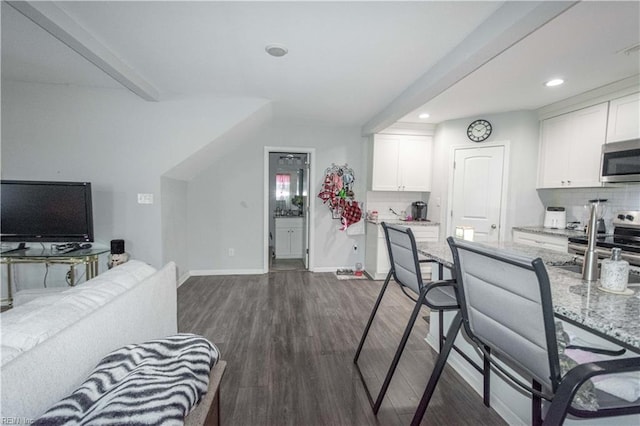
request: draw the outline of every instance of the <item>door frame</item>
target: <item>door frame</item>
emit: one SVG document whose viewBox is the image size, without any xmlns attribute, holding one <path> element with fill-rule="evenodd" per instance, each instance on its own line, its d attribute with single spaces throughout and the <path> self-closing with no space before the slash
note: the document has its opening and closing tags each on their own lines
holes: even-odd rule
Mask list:
<svg viewBox="0 0 640 426">
<path fill-rule="evenodd" d="M 452 212 L 453 206 L 454 174 L 454 163 L 456 151 L 462 149 L 473 149 L 495 147 L 504 147 L 503 168 L 502 173 L 503 177 L 502 184 L 502 195 L 500 205 L 500 218 L 498 226 L 498 241 L 501 242 L 505 241 L 506 231 L 503 226 L 506 222 L 509 175 L 510 153 L 510 146 L 511 142 L 508 139 L 503 141 L 498 141 L 476 145 L 465 144 L 461 145 L 454 145 L 450 146 L 449 159 L 448 191 L 447 209 L 445 213 L 446 217 L 445 221 L 446 225 L 446 235 L 453 235 L 453 223 Z"/>
<path fill-rule="evenodd" d="M 295 154 L 307 154 L 307 160 L 309 163 L 309 171 L 308 182 L 309 180 L 308 206 L 309 212 L 304 231 L 307 235 L 307 247 L 302 248 L 309 251 L 309 259 L 308 270 L 312 272 L 315 265 L 315 258 L 313 249 L 315 237 L 314 228 L 311 224 L 314 217 L 315 205 L 312 201 L 314 197 L 312 193 L 312 182 L 315 182 L 315 148 L 296 147 L 288 146 L 264 146 L 263 181 L 263 193 L 264 197 L 263 202 L 263 254 L 263 273 L 269 273 L 269 217 L 271 213 L 269 211 L 269 157 L 271 152 L 285 152 Z"/>
</svg>

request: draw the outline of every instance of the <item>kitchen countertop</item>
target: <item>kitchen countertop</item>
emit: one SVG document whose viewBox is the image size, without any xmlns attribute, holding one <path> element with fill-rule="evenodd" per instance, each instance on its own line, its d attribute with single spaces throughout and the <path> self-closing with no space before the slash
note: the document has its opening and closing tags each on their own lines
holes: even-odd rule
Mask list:
<svg viewBox="0 0 640 426">
<path fill-rule="evenodd" d="M 411 221 L 396 219 L 380 219 L 376 220 L 366 219 L 366 222 L 378 225 L 384 222 L 388 224 L 406 226 L 437 226 L 441 225 L 437 222 L 427 221 Z"/>
<path fill-rule="evenodd" d="M 620 295 L 604 292 L 598 289 L 598 282 L 588 284 L 581 279 L 581 274 L 554 267 L 555 266 L 570 265 L 575 263 L 575 255 L 557 252 L 510 242 L 490 244 L 492 246 L 534 258 L 540 257 L 546 265 L 551 284 L 552 298 L 555 314 L 559 317 L 626 347 L 640 352 L 640 286 L 629 286 L 634 291 L 633 295 Z M 421 254 L 442 264 L 449 269 L 453 267 L 451 250 L 446 242 L 418 242 L 418 250 Z"/>
<path fill-rule="evenodd" d="M 555 236 L 570 237 L 585 237 L 586 235 L 585 231 L 579 230 L 559 229 L 547 228 L 540 226 L 524 226 L 520 227 L 513 227 L 512 230 L 531 233 L 543 234 Z"/>
</svg>

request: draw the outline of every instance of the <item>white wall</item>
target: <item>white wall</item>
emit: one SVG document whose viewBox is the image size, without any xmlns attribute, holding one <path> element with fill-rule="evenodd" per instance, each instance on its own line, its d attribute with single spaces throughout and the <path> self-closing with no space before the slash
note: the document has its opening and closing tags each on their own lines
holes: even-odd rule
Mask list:
<svg viewBox="0 0 640 426">
<path fill-rule="evenodd" d="M 25 179 L 91 181 L 93 187 L 94 221 L 96 240 L 107 245 L 112 238 L 125 238 L 126 249 L 132 256 L 158 266 L 165 260 L 162 255 L 161 226 L 161 175 L 202 148 L 265 104 L 264 99 L 208 98 L 154 102 L 145 102 L 124 89 L 101 89 L 59 85 L 36 84 L 2 81 L 2 178 Z M 152 193 L 156 197 L 153 205 L 137 205 L 137 193 Z"/>
<path fill-rule="evenodd" d="M 537 222 L 543 213 L 543 206 L 536 192 L 539 122 L 536 112 L 523 111 L 482 116 L 492 123 L 493 132 L 487 143 L 494 141 L 510 141 L 510 151 L 506 218 L 503 219 L 504 235 L 508 241 L 511 237 L 510 229 L 514 226 L 531 224 Z M 434 138 L 434 159 L 433 164 L 432 191 L 429 198 L 428 219 L 442 223 L 441 238 L 446 237 L 447 209 L 448 193 L 450 182 L 450 170 L 452 166 L 452 147 L 469 146 L 478 146 L 478 144 L 470 141 L 466 136 L 467 127 L 476 117 L 449 121 L 437 126 Z"/>
<path fill-rule="evenodd" d="M 188 278 L 188 269 L 186 269 L 188 262 L 188 207 L 187 196 L 188 184 L 186 181 L 162 177 L 161 180 L 161 198 L 162 234 L 163 264 L 172 259 L 176 264 L 178 277 L 182 280 Z"/>
<path fill-rule="evenodd" d="M 363 249 L 354 253 L 353 244 L 364 247 L 364 236 L 349 236 L 339 230 L 339 221 L 331 219 L 330 211 L 316 195 L 319 191 L 324 171 L 331 163 L 341 164 L 348 163 L 356 175 L 355 189 L 356 199 L 364 201 L 366 171 L 364 161 L 365 139 L 360 136 L 360 129 L 355 127 L 344 128 L 301 123 L 266 120 L 248 130 L 226 137 L 225 144 L 229 149 L 200 174 L 189 182 L 189 268 L 196 273 L 260 273 L 263 267 L 264 239 L 264 196 L 264 146 L 298 148 L 316 148 L 316 170 L 311 170 L 311 202 L 315 203 L 315 217 L 312 222 L 315 235 L 315 244 L 310 248 L 314 270 L 333 270 L 338 267 L 351 267 L 364 259 Z M 228 248 L 234 248 L 235 256 L 229 256 Z"/>
<path fill-rule="evenodd" d="M 190 270 L 242 271 L 263 269 L 263 146 L 315 147 L 317 168 L 311 176 L 311 198 L 317 213 L 312 225 L 316 238 L 313 248 L 316 271 L 351 266 L 364 260 L 364 236 L 349 236 L 339 230 L 339 221 L 331 219 L 330 212 L 314 194 L 319 190 L 322 172 L 332 163 L 348 163 L 356 173 L 355 191 L 358 200 L 365 200 L 365 142 L 358 129 L 273 121 L 270 107 L 261 99 L 212 99 L 178 100 L 154 103 L 141 100 L 125 90 L 25 83 L 9 81 L 2 85 L 2 179 L 80 180 L 92 182 L 96 243 L 107 245 L 114 238 L 125 238 L 127 252 L 158 267 L 167 260 L 176 260 L 182 276 Z M 137 205 L 137 193 L 154 193 L 155 204 Z M 234 257 L 228 257 L 228 247 L 237 250 Z M 362 248 L 354 253 L 353 244 Z M 198 176 L 190 181 L 190 173 Z"/>
</svg>

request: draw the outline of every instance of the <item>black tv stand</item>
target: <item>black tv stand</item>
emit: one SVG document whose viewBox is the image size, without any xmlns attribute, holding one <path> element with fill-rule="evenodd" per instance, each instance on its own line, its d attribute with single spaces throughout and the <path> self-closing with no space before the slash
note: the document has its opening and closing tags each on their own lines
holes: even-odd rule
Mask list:
<svg viewBox="0 0 640 426">
<path fill-rule="evenodd" d="M 29 247 L 26 246 L 26 243 L 22 242 L 23 243 L 19 243 L 18 247 L 4 251 L 0 252 L 0 254 L 2 254 L 19 251 L 23 250 L 27 250 Z"/>
</svg>

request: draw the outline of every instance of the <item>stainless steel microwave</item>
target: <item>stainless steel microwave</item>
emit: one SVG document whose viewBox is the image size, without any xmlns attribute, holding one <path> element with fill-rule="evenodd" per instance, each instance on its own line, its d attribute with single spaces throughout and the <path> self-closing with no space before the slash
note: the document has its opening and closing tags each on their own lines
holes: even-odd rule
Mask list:
<svg viewBox="0 0 640 426">
<path fill-rule="evenodd" d="M 626 141 L 609 143 L 602 146 L 601 165 L 601 182 L 640 182 L 640 139 L 635 139 Z"/>
</svg>

